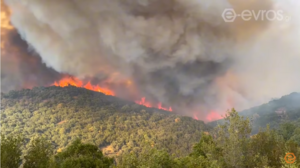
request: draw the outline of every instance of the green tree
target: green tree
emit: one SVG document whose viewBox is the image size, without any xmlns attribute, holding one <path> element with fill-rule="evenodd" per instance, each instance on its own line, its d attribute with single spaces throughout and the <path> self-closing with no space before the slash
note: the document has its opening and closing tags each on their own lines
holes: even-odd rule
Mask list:
<svg viewBox="0 0 300 168">
<path fill-rule="evenodd" d="M 1 137 L 1 167 L 4 168 L 16 168 L 20 166 L 22 161 L 21 158 L 22 152 L 20 147 L 21 147 L 23 140 L 24 139 L 20 137 L 22 136 L 7 136 L 7 137 L 2 134 Z"/>
<path fill-rule="evenodd" d="M 200 142 L 195 144 L 192 151 L 189 156 L 182 158 L 178 160 L 180 167 L 186 168 L 190 168 L 213 167 L 217 168 L 220 167 L 224 167 L 224 163 L 223 159 L 222 148 L 218 147 L 212 136 L 205 133 L 202 133 L 202 138 L 201 136 Z"/>
<path fill-rule="evenodd" d="M 99 167 L 104 168 L 108 167 L 113 164 L 113 159 L 104 156 L 97 146 L 90 144 L 84 144 L 80 141 L 82 140 L 77 139 L 67 148 L 62 152 L 57 154 L 55 157 L 54 161 L 55 163 L 55 167 L 60 168 L 71 168 L 69 167 L 76 168 L 97 168 Z"/>
<path fill-rule="evenodd" d="M 262 130 L 257 134 L 252 137 L 249 152 L 250 153 L 252 154 L 252 158 L 248 160 L 250 160 L 249 164 L 253 167 L 258 166 L 265 165 L 265 164 L 272 167 L 280 167 L 281 165 L 281 158 L 284 157 L 285 147 L 285 142 L 283 138 L 277 134 L 274 130 L 270 130 L 270 126 L 267 126 L 266 130 L 262 131 Z"/>
<path fill-rule="evenodd" d="M 299 127 L 295 129 L 293 135 L 290 139 L 291 140 L 295 141 L 300 147 L 300 127 Z"/>
<path fill-rule="evenodd" d="M 223 158 L 226 163 L 227 167 L 239 168 L 245 166 L 246 159 L 250 156 L 248 152 L 248 145 L 249 139 L 251 132 L 251 127 L 249 119 L 244 119 L 243 117 L 239 116 L 238 112 L 233 109 L 232 110 L 228 112 L 225 116 L 225 122 L 223 125 L 219 125 L 216 129 L 215 135 L 214 135 L 217 143 L 217 147 L 222 148 L 222 150 Z"/>
<path fill-rule="evenodd" d="M 125 153 L 118 161 L 117 168 L 176 168 L 179 166 L 174 160 L 168 153 L 167 151 L 163 150 L 158 150 L 147 145 L 140 153 L 132 153 L 134 152 L 129 153 Z"/>
<path fill-rule="evenodd" d="M 281 124 L 279 129 L 278 132 L 279 134 L 283 136 L 283 137 L 286 141 L 290 139 L 293 135 L 294 131 L 295 131 L 296 127 L 293 123 L 289 122 L 287 122 L 282 124 Z"/>
<path fill-rule="evenodd" d="M 53 153 L 53 149 L 52 144 L 45 139 L 43 138 L 37 138 L 32 140 L 27 154 L 24 158 L 25 159 L 24 168 L 48 168 L 50 164 L 50 159 Z"/>
</svg>

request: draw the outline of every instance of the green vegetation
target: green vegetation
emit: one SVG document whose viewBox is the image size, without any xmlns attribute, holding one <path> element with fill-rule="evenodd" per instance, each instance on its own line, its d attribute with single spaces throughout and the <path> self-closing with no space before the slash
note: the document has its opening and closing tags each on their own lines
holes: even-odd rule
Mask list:
<svg viewBox="0 0 300 168">
<path fill-rule="evenodd" d="M 4 167 L 18 167 L 21 163 L 22 162 L 21 158 L 22 152 L 21 147 L 23 139 L 19 136 L 13 137 L 12 136 L 6 137 L 2 134 L 1 137 L 1 166 Z"/>
<path fill-rule="evenodd" d="M 52 148 L 52 144 L 45 139 L 43 138 L 37 138 L 39 139 L 34 139 L 31 141 L 29 149 L 27 153 L 24 157 L 24 161 L 25 159 L 26 161 L 23 167 L 26 168 L 46 168 L 50 166 L 50 158 L 52 155 L 53 150 Z"/>
<path fill-rule="evenodd" d="M 298 159 L 300 155 L 300 147 L 296 142 L 290 139 L 293 135 L 292 130 L 296 131 L 299 127 L 286 124 L 281 125 L 281 130 L 271 130 L 268 126 L 265 130 L 260 130 L 255 136 L 251 136 L 251 121 L 241 116 L 233 109 L 227 113 L 224 124 L 218 126 L 209 133 L 202 133 L 200 141 L 193 146 L 193 150 L 189 155 L 179 157 L 174 155 L 170 155 L 166 150 L 153 147 L 148 145 L 139 152 L 131 152 L 112 158 L 105 157 L 96 145 L 88 144 L 84 144 L 78 139 L 62 151 L 52 156 L 48 155 L 51 144 L 44 139 L 40 138 L 32 140 L 28 154 L 24 156 L 24 165 L 37 163 L 38 167 L 61 168 L 69 167 L 82 168 L 148 168 L 240 168 L 262 168 L 298 168 L 300 165 L 300 160 L 296 159 L 294 163 L 287 163 L 284 158 L 287 153 L 293 153 Z M 2 142 L 8 142 L 7 139 L 13 140 L 14 143 L 1 143 L 1 147 L 4 153 L 8 153 L 13 147 L 18 146 L 20 138 L 6 137 L 2 136 Z M 15 160 L 20 160 L 18 152 L 11 152 L 12 156 L 17 153 L 14 160 L 1 160 L 1 164 L 15 163 Z M 28 157 L 29 156 L 36 156 L 36 158 Z M 2 148 L 5 144 L 7 148 Z"/>
<path fill-rule="evenodd" d="M 77 139 L 64 151 L 55 155 L 54 159 L 54 163 L 52 167 L 59 168 L 68 168 L 72 167 L 79 168 L 93 168 L 108 167 L 113 164 L 113 159 L 104 156 L 97 146 L 90 144 L 84 144 L 80 141 L 82 140 Z"/>
<path fill-rule="evenodd" d="M 283 123 L 292 123 L 297 125 L 297 120 L 299 120 L 300 118 L 300 93 L 292 93 L 290 94 L 282 97 L 282 98 L 270 101 L 271 102 L 246 110 L 242 111 L 239 113 L 241 116 L 248 117 L 252 120 L 252 134 L 257 134 L 260 128 L 264 128 L 269 124 L 271 128 L 275 129 L 279 129 L 280 125 Z M 212 122 L 208 125 L 214 127 L 218 124 L 223 124 L 225 120 L 220 120 Z"/>
<path fill-rule="evenodd" d="M 20 167 L 29 168 L 65 168 L 69 167 L 80 168 L 216 168 L 244 168 L 263 167 L 267 168 L 288 167 L 295 168 L 300 167 L 300 112 L 300 106 L 291 100 L 298 100 L 299 94 L 292 94 L 279 100 L 275 100 L 268 104 L 238 114 L 235 110 L 228 112 L 224 120 L 212 123 L 214 128 L 194 119 L 155 109 L 142 106 L 110 96 L 80 88 L 70 86 L 65 88 L 55 87 L 41 87 L 30 90 L 12 91 L 6 94 L 1 93 L 1 167 L 14 168 Z M 284 159 L 286 153 L 294 153 L 298 159 L 294 163 L 288 164 Z"/>
<path fill-rule="evenodd" d="M 76 140 L 69 146 L 63 151 L 55 155 L 53 153 L 50 142 L 43 138 L 37 138 L 32 140 L 30 144 L 30 148 L 28 152 L 24 157 L 22 166 L 25 168 L 71 168 L 69 167 L 78 168 L 107 168 L 113 164 L 113 159 L 108 157 L 104 156 L 97 146 L 90 144 L 84 144 L 78 139 Z M 21 157 L 19 154 L 11 153 L 10 150 L 15 147 L 15 144 L 20 144 L 21 140 L 12 136 L 5 137 L 6 136 L 1 135 L 1 152 L 8 154 L 6 155 L 15 159 L 13 160 L 8 157 L 1 158 L 1 167 L 6 168 L 18 168 L 21 164 Z M 13 140 L 13 143 L 6 143 L 10 140 Z M 20 150 L 20 146 L 19 148 L 14 148 Z M 18 159 L 18 162 L 14 161 Z"/>
<path fill-rule="evenodd" d="M 198 121 L 188 117 L 179 116 L 172 113 L 159 110 L 138 105 L 132 102 L 125 101 L 112 96 L 107 96 L 101 93 L 95 92 L 81 88 L 69 86 L 64 88 L 56 87 L 39 87 L 31 90 L 27 89 L 19 91 L 12 91 L 1 96 L 1 132 L 6 135 L 12 135 L 19 134 L 23 136 L 25 145 L 22 149 L 25 154 L 30 150 L 30 142 L 37 137 L 45 137 L 52 144 L 51 148 L 54 148 L 55 152 L 62 150 L 78 138 L 83 142 L 95 145 L 101 149 L 105 155 L 111 156 L 122 155 L 122 153 L 135 152 L 140 152 L 144 146 L 149 144 L 159 149 L 165 149 L 169 153 L 178 156 L 182 156 L 186 155 L 192 151 L 192 145 L 200 139 L 202 131 L 208 131 L 209 127 L 205 125 L 202 121 Z"/>
</svg>

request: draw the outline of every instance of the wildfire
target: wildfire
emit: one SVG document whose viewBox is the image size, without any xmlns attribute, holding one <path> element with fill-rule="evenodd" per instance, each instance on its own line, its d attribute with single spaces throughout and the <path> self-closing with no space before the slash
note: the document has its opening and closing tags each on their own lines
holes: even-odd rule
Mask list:
<svg viewBox="0 0 300 168">
<path fill-rule="evenodd" d="M 53 82 L 55 83 L 52 85 L 56 86 L 65 87 L 69 85 L 73 86 L 86 88 L 86 89 L 94 91 L 103 93 L 103 94 L 115 96 L 115 93 L 111 90 L 108 88 L 99 86 L 99 85 L 94 86 L 89 82 L 84 85 L 82 81 L 76 78 L 72 77 L 66 77 L 57 82 Z"/>
<path fill-rule="evenodd" d="M 115 92 L 111 89 L 105 86 L 95 85 L 93 85 L 89 82 L 85 83 L 77 78 L 67 76 L 58 81 L 56 81 L 51 85 L 54 86 L 65 87 L 71 85 L 71 86 L 80 87 L 90 90 L 98 92 L 100 92 L 107 95 L 116 96 Z M 8 46 L 10 45 L 6 42 L 10 41 L 6 38 L 9 31 L 14 30 L 14 27 L 11 25 L 10 20 L 10 10 L 3 2 L 3 0 L 1 0 L 1 58 L 4 54 L 4 48 L 8 49 L 9 47 L 11 53 L 16 50 L 13 46 Z M 135 103 L 146 106 L 147 107 L 153 107 L 167 111 L 172 111 L 171 107 L 167 108 L 162 106 L 162 103 L 158 103 L 157 105 L 154 105 L 148 101 L 147 102 L 145 97 L 144 97 L 139 100 L 135 101 Z M 31 88 L 33 87 L 31 83 L 25 83 L 27 84 L 23 84 L 23 88 Z M 132 83 L 133 82 L 129 80 L 125 82 L 127 86 L 129 86 L 134 87 Z M 36 65 L 35 60 L 33 59 L 27 59 L 27 61 L 31 61 L 32 65 Z M 15 59 L 14 55 L 8 58 L 11 59 Z M 112 76 L 117 77 L 117 73 Z M 14 62 L 18 61 L 17 57 Z M 130 89 L 132 88 L 128 88 L 126 89 Z M 18 68 L 17 65 L 16 68 Z"/>
<path fill-rule="evenodd" d="M 61 87 L 65 87 L 71 85 L 71 86 L 80 87 L 90 90 L 98 92 L 100 92 L 107 95 L 116 96 L 115 92 L 111 89 L 107 87 L 98 85 L 93 85 L 89 82 L 85 83 L 77 78 L 73 77 L 66 77 L 58 81 L 54 82 L 52 85 Z M 135 103 L 151 108 L 152 107 L 163 110 L 172 112 L 172 107 L 167 108 L 162 106 L 162 103 L 158 103 L 157 105 L 152 105 L 154 104 L 149 101 L 147 101 L 145 97 L 143 97 L 139 100 L 136 100 Z M 206 117 L 206 121 L 212 122 L 210 121 L 218 120 L 223 118 L 220 114 L 214 111 L 210 111 L 210 112 Z M 193 116 L 193 117 L 195 120 L 199 120 L 195 112 Z M 131 85 L 132 83 L 131 81 L 127 81 L 126 84 Z"/>
<path fill-rule="evenodd" d="M 92 85 L 91 82 L 84 83 L 84 82 L 77 78 L 68 76 L 63 78 L 59 81 L 57 81 L 52 84 L 52 86 L 65 87 L 71 85 L 71 86 L 80 87 L 90 90 L 98 92 L 100 92 L 107 95 L 116 96 L 116 93 L 111 89 L 107 87 L 98 85 Z M 140 99 L 135 101 L 135 103 L 151 108 L 152 107 L 163 110 L 173 112 L 172 107 L 164 107 L 163 108 L 162 103 L 154 104 L 149 101 L 147 101 L 145 97 L 143 97 Z M 218 120 L 223 118 L 220 114 L 214 111 L 212 111 L 206 116 L 206 120 L 210 122 L 211 121 Z M 132 81 L 129 80 L 125 82 L 128 86 L 131 85 L 132 85 Z M 193 117 L 195 120 L 199 120 L 195 112 L 193 116 Z"/>
<path fill-rule="evenodd" d="M 220 115 L 221 114 L 215 111 L 210 111 L 206 116 L 204 120 L 208 122 L 211 122 L 217 120 L 223 119 L 224 118 Z M 194 112 L 193 117 L 195 120 L 199 120 L 198 116 L 196 115 L 200 113 L 195 113 Z"/>
<path fill-rule="evenodd" d="M 116 96 L 115 92 L 112 90 L 110 88 L 98 85 L 93 85 L 89 82 L 88 82 L 84 84 L 83 81 L 79 80 L 78 78 L 72 77 L 66 77 L 58 81 L 55 82 L 51 85 L 54 86 L 65 87 L 71 85 L 71 86 L 80 87 L 90 90 L 98 92 L 100 92 L 107 95 Z M 162 106 L 162 103 L 158 103 L 157 105 L 154 105 L 148 101 L 147 102 L 145 97 L 143 97 L 139 100 L 135 101 L 135 103 L 148 107 L 154 107 L 163 110 L 168 111 L 172 111 L 172 109 L 171 107 L 167 108 Z M 129 85 L 131 85 L 132 82 L 130 81 L 125 82 Z"/>
<path fill-rule="evenodd" d="M 106 95 L 117 96 L 114 90 L 113 90 L 109 87 L 101 85 L 92 85 L 91 82 L 85 82 L 85 83 L 79 79 L 74 77 L 67 76 L 58 81 L 55 81 L 51 86 L 65 87 L 71 85 L 71 86 L 80 87 L 97 92 L 100 92 Z M 14 46 L 9 45 L 7 37 L 8 32 L 15 29 L 14 28 L 10 22 L 10 15 L 11 11 L 9 9 L 3 2 L 3 0 L 1 0 L 1 58 L 4 54 L 4 47 L 7 51 L 7 53 L 13 53 L 17 51 L 17 48 L 14 48 Z M 163 110 L 172 112 L 173 111 L 172 107 L 164 107 L 163 108 L 162 103 L 155 104 L 148 100 L 147 101 L 145 97 L 143 97 L 138 100 L 134 101 L 135 103 L 148 107 L 152 107 Z M 217 120 L 222 118 L 219 114 L 213 111 L 212 111 L 206 116 L 206 120 L 209 121 Z M 135 88 L 134 83 L 131 82 L 133 81 L 128 80 L 127 79 L 126 84 L 128 87 L 128 91 L 130 88 L 130 92 L 135 92 Z M 31 88 L 35 85 L 29 82 L 24 84 L 23 85 L 24 88 Z M 33 66 L 34 65 L 36 60 L 30 57 L 26 58 L 26 60 L 31 62 Z M 15 58 L 15 54 L 12 54 L 11 56 L 6 59 L 16 59 L 14 62 L 17 62 L 18 60 L 19 59 Z M 195 112 L 193 116 L 194 119 L 199 120 Z M 118 78 L 118 74 L 117 73 L 113 75 L 114 77 Z M 225 81 L 221 81 L 221 83 L 223 82 Z M 15 67 L 18 68 L 18 66 Z M 232 104 L 232 102 L 229 103 Z"/>
<path fill-rule="evenodd" d="M 15 28 L 11 25 L 9 17 L 10 17 L 10 11 L 8 7 L 7 9 L 7 7 L 3 2 L 3 0 L 1 0 L 1 29 L 8 29 L 10 30 Z"/>
<path fill-rule="evenodd" d="M 193 118 L 196 120 L 199 120 L 197 116 L 196 115 L 195 113 Z"/>
<path fill-rule="evenodd" d="M 218 113 L 214 111 L 212 111 L 207 115 L 206 119 L 209 121 L 212 121 L 222 119 L 223 117 Z"/>
<path fill-rule="evenodd" d="M 146 106 L 147 107 L 153 107 L 167 111 L 172 111 L 172 108 L 171 107 L 167 108 L 166 107 L 162 107 L 162 103 L 158 103 L 157 106 L 153 106 L 150 102 L 146 101 L 146 98 L 144 97 L 142 97 L 141 100 L 135 101 L 135 103 Z"/>
<path fill-rule="evenodd" d="M 1 50 L 2 48 L 1 53 L 2 51 L 1 56 L 3 53 L 2 49 L 3 51 L 4 49 L 7 45 L 7 41 L 8 41 L 6 37 L 6 36 L 10 30 L 14 29 L 15 28 L 11 25 L 10 20 L 10 9 L 4 4 L 3 0 L 1 0 Z"/>
</svg>

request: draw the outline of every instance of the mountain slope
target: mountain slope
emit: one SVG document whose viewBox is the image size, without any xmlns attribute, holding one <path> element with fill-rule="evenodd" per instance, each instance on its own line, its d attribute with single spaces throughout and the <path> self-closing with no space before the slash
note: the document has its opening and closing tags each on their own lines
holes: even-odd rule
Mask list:
<svg viewBox="0 0 300 168">
<path fill-rule="evenodd" d="M 300 93 L 295 92 L 288 95 L 287 95 L 275 100 L 273 100 L 265 104 L 242 111 L 239 113 L 241 116 L 248 117 L 252 119 L 253 131 L 253 133 L 257 133 L 259 129 L 259 128 L 264 127 L 268 124 L 269 124 L 271 128 L 277 128 L 281 123 L 286 122 L 290 122 L 295 121 L 300 119 Z M 218 122 L 219 123 L 223 123 L 223 120 L 220 120 L 209 123 L 210 126 L 216 126 Z"/>
<path fill-rule="evenodd" d="M 107 96 L 101 93 L 71 86 L 65 87 L 64 88 L 52 86 L 53 87 L 39 87 L 31 90 L 27 89 L 19 91 L 12 91 L 6 94 L 1 93 L 1 123 L 2 131 L 5 135 L 20 133 L 24 135 L 27 139 L 27 143 L 34 137 L 43 135 L 50 139 L 55 145 L 58 151 L 70 144 L 75 138 L 79 137 L 85 142 L 90 142 L 95 144 L 102 148 L 104 153 L 108 155 L 119 155 L 126 151 L 140 151 L 143 145 L 149 144 L 158 148 L 166 148 L 171 153 L 180 155 L 184 155 L 190 152 L 194 143 L 199 142 L 201 131 L 206 131 L 210 128 L 202 122 L 188 117 L 179 116 L 172 113 L 152 108 L 148 108 L 140 105 L 111 96 Z"/>
</svg>

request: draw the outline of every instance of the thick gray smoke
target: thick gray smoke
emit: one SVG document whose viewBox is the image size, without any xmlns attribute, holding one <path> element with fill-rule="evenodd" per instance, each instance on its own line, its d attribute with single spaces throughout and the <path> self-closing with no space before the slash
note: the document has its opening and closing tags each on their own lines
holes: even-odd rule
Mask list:
<svg viewBox="0 0 300 168">
<path fill-rule="evenodd" d="M 24 41 L 20 37 L 16 31 L 10 31 L 8 35 L 10 41 L 7 41 L 9 44 L 15 46 L 12 48 L 6 48 L 5 51 L 1 51 L 1 91 L 6 92 L 13 89 L 31 88 L 35 86 L 43 86 L 51 84 L 54 81 L 60 78 L 61 76 L 59 73 L 50 68 L 46 67 L 46 65 L 42 63 L 41 59 L 37 56 L 28 51 L 28 47 Z"/>
<path fill-rule="evenodd" d="M 25 41 L 22 40 L 16 29 L 13 28 L 9 22 L 9 11 L 7 7 L 3 3 L 1 0 L 1 92 L 6 92 L 13 89 L 30 88 L 36 86 L 43 86 L 51 84 L 55 80 L 60 78 L 62 76 L 51 68 L 46 67 L 46 65 L 42 63 L 41 59 L 38 55 L 33 53 L 28 50 L 28 46 Z"/>
<path fill-rule="evenodd" d="M 279 1 L 275 0 L 254 0 L 250 2 L 237 0 L 85 0 L 6 0 L 7 4 L 12 8 L 12 22 L 24 38 L 40 56 L 47 65 L 62 73 L 68 73 L 79 77 L 92 76 L 108 76 L 116 72 L 120 73 L 121 77 L 133 79 L 141 92 L 152 99 L 170 105 L 183 113 L 191 115 L 196 112 L 200 112 L 204 115 L 210 110 L 224 110 L 233 106 L 239 109 L 248 107 L 294 91 L 300 91 L 300 50 L 298 46 L 300 41 L 299 28 L 299 2 L 292 0 Z M 239 18 L 232 23 L 226 23 L 221 16 L 225 8 L 234 8 L 238 13 L 246 9 L 255 11 L 257 13 L 262 10 L 283 10 L 285 15 L 292 18 L 288 21 L 270 21 L 266 19 L 258 21 L 253 18 L 249 21 L 245 21 Z"/>
</svg>

